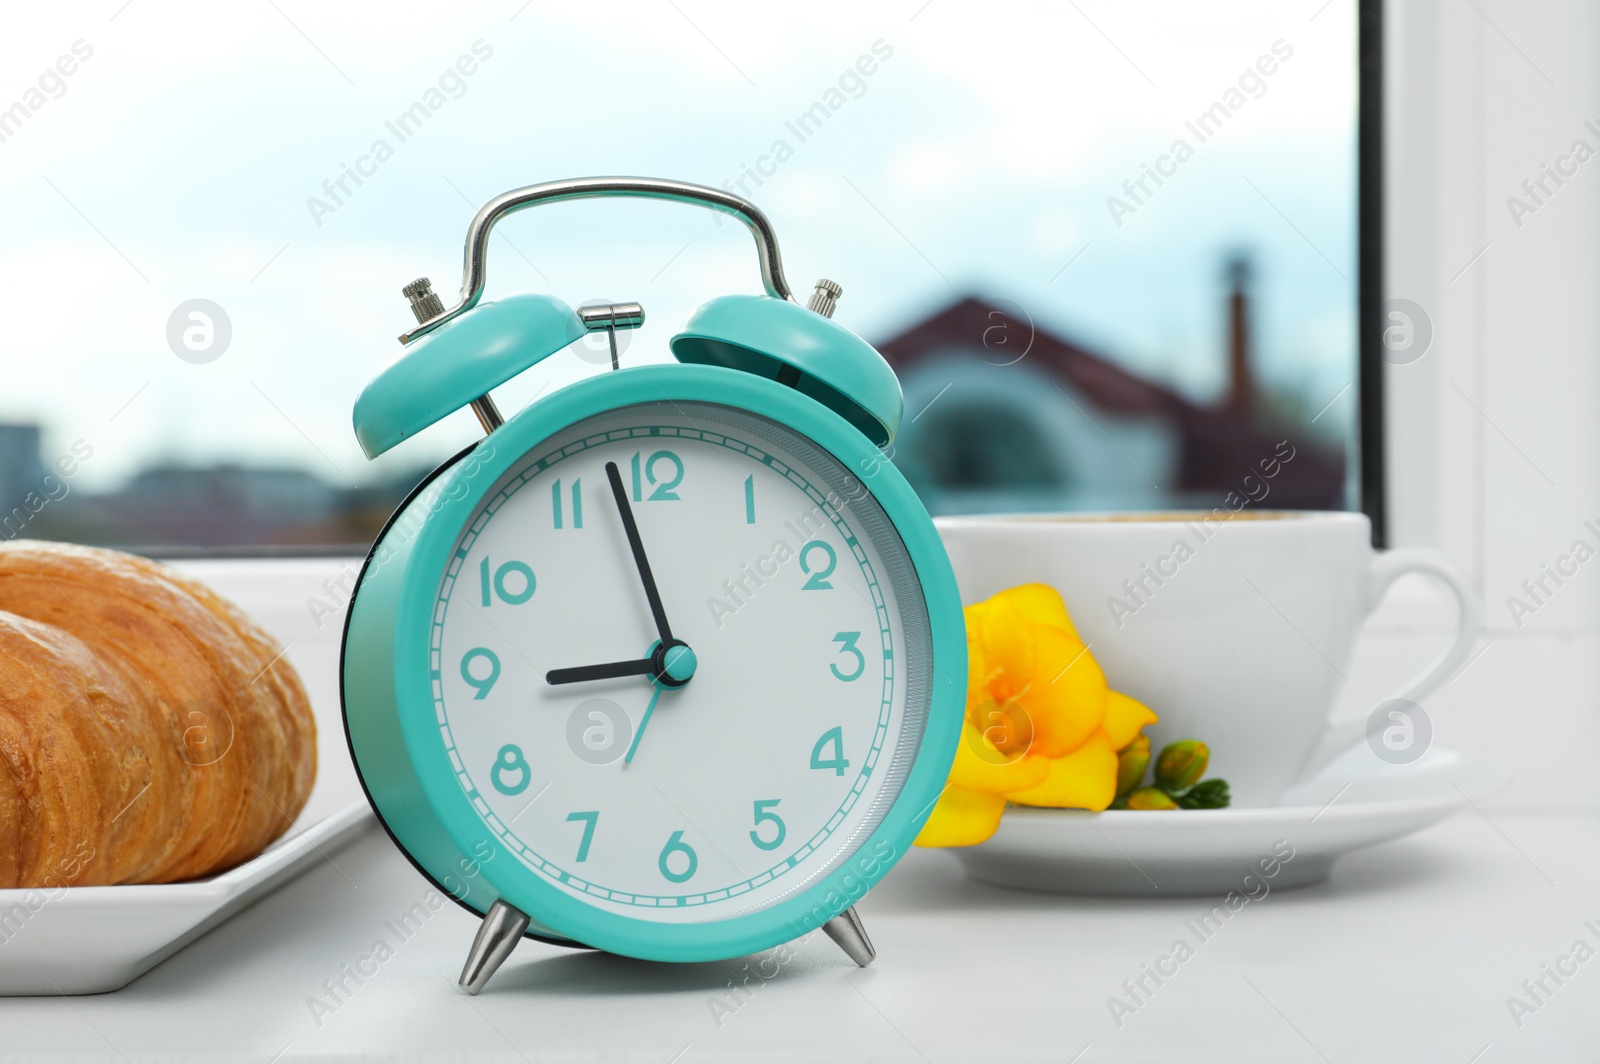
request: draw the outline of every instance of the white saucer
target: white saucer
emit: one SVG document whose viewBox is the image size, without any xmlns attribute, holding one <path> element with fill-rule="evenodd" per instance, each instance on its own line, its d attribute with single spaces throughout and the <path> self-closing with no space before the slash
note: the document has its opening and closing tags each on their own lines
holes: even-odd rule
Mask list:
<svg viewBox="0 0 1600 1064">
<path fill-rule="evenodd" d="M 1073 810 L 1008 808 L 995 836 L 980 845 L 952 850 L 972 878 L 995 885 L 1058 893 L 1151 897 L 1260 892 L 1263 878 L 1270 889 L 1309 885 L 1325 880 L 1339 855 L 1401 836 L 1442 820 L 1504 785 L 1501 774 L 1479 758 L 1435 747 L 1411 765 L 1389 766 L 1363 745 L 1338 758 L 1310 780 L 1295 786 L 1273 807 L 1163 812 L 1111 811 L 1096 814 Z"/>
</svg>

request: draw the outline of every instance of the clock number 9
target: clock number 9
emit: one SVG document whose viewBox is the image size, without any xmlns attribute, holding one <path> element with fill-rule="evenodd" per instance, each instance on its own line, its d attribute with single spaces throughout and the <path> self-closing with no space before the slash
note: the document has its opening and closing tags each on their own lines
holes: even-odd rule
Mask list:
<svg viewBox="0 0 1600 1064">
<path fill-rule="evenodd" d="M 679 501 L 680 497 L 675 490 L 684 478 L 684 463 L 674 452 L 661 450 L 650 455 L 648 459 L 641 461 L 641 453 L 636 451 L 631 461 L 633 501 Z M 672 467 L 673 475 L 663 482 L 657 475 L 657 465 L 664 462 Z M 646 479 L 655 488 L 647 499 L 643 497 L 643 483 Z"/>
<path fill-rule="evenodd" d="M 659 870 L 666 879 L 674 883 L 684 883 L 695 874 L 698 864 L 697 856 L 692 847 L 682 841 L 683 829 L 673 832 L 660 854 L 658 861 Z M 668 858 L 675 852 L 682 853 L 687 859 L 687 866 L 683 872 L 675 873 L 669 868 Z"/>
<path fill-rule="evenodd" d="M 780 804 L 781 799 L 759 800 L 754 802 L 754 822 L 756 829 L 749 832 L 750 839 L 758 848 L 769 851 L 781 846 L 786 836 L 786 825 L 778 815 L 770 810 Z M 769 842 L 760 838 L 759 829 L 763 822 L 773 822 L 776 826 L 776 834 Z"/>
<path fill-rule="evenodd" d="M 519 561 L 508 561 L 499 566 L 491 579 L 491 560 L 486 556 L 480 563 L 481 600 L 483 607 L 491 607 L 493 600 L 493 594 L 509 605 L 519 605 L 528 601 L 534 593 L 536 582 L 533 571 L 526 563 Z M 514 591 L 507 588 L 507 577 L 510 573 L 521 576 L 521 589 Z"/>
<path fill-rule="evenodd" d="M 837 556 L 833 547 L 822 540 L 814 540 L 805 544 L 800 550 L 799 561 L 802 571 L 811 575 L 801 590 L 811 590 L 832 589 L 833 585 L 825 579 L 833 573 L 837 565 Z M 808 560 L 814 551 L 821 551 L 825 556 L 825 567 L 813 571 L 812 565 Z"/>
<path fill-rule="evenodd" d="M 863 653 L 856 645 L 861 635 L 859 631 L 837 632 L 833 640 L 841 645 L 841 653 L 854 655 L 856 663 L 854 671 L 848 674 L 840 671 L 837 664 L 830 664 L 830 669 L 836 678 L 845 682 L 855 681 L 863 675 L 865 667 L 865 658 Z"/>
<path fill-rule="evenodd" d="M 473 700 L 484 700 L 500 677 L 501 667 L 498 657 L 493 651 L 483 647 L 477 647 L 466 652 L 461 661 L 460 673 L 464 681 L 476 690 Z M 481 678 L 474 675 L 473 663 L 479 660 L 488 661 L 488 674 Z"/>
<path fill-rule="evenodd" d="M 531 770 L 519 746 L 515 744 L 507 744 L 501 747 L 491 772 L 491 781 L 495 789 L 502 794 L 510 796 L 518 795 L 527 789 L 531 781 Z M 517 774 L 518 781 L 508 785 L 504 777 L 508 774 Z"/>
</svg>

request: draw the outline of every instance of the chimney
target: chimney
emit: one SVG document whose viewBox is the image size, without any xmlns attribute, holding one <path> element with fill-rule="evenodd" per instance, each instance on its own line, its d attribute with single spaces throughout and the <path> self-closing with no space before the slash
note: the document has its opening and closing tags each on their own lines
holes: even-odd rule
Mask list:
<svg viewBox="0 0 1600 1064">
<path fill-rule="evenodd" d="M 1249 288 L 1252 270 L 1248 255 L 1237 253 L 1228 260 L 1226 272 L 1229 287 L 1228 306 L 1228 360 L 1229 382 L 1226 407 L 1242 419 L 1252 420 L 1255 412 L 1255 390 L 1250 361 L 1249 308 Z"/>
</svg>

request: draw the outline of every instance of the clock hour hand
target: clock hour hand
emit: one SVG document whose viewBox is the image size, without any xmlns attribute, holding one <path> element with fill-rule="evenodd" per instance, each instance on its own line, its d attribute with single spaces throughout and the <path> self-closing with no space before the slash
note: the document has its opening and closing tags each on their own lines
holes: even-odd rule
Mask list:
<svg viewBox="0 0 1600 1064">
<path fill-rule="evenodd" d="M 547 684 L 556 685 L 638 675 L 651 675 L 657 668 L 653 658 L 641 659 L 551 670 L 546 673 Z"/>
<path fill-rule="evenodd" d="M 607 462 L 605 468 L 615 501 L 636 566 L 638 570 L 661 643 L 668 646 L 674 642 L 661 600 L 640 536 L 618 467 L 615 462 Z"/>
</svg>

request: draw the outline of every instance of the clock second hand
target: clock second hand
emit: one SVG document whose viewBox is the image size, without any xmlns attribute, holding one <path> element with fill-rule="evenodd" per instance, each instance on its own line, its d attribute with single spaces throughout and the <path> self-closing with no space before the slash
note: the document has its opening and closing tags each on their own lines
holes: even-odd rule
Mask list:
<svg viewBox="0 0 1600 1064">
<path fill-rule="evenodd" d="M 644 712 L 639 725 L 624 759 L 625 764 L 629 764 L 632 760 L 664 688 L 660 686 L 655 686 L 650 700 Z"/>
</svg>

